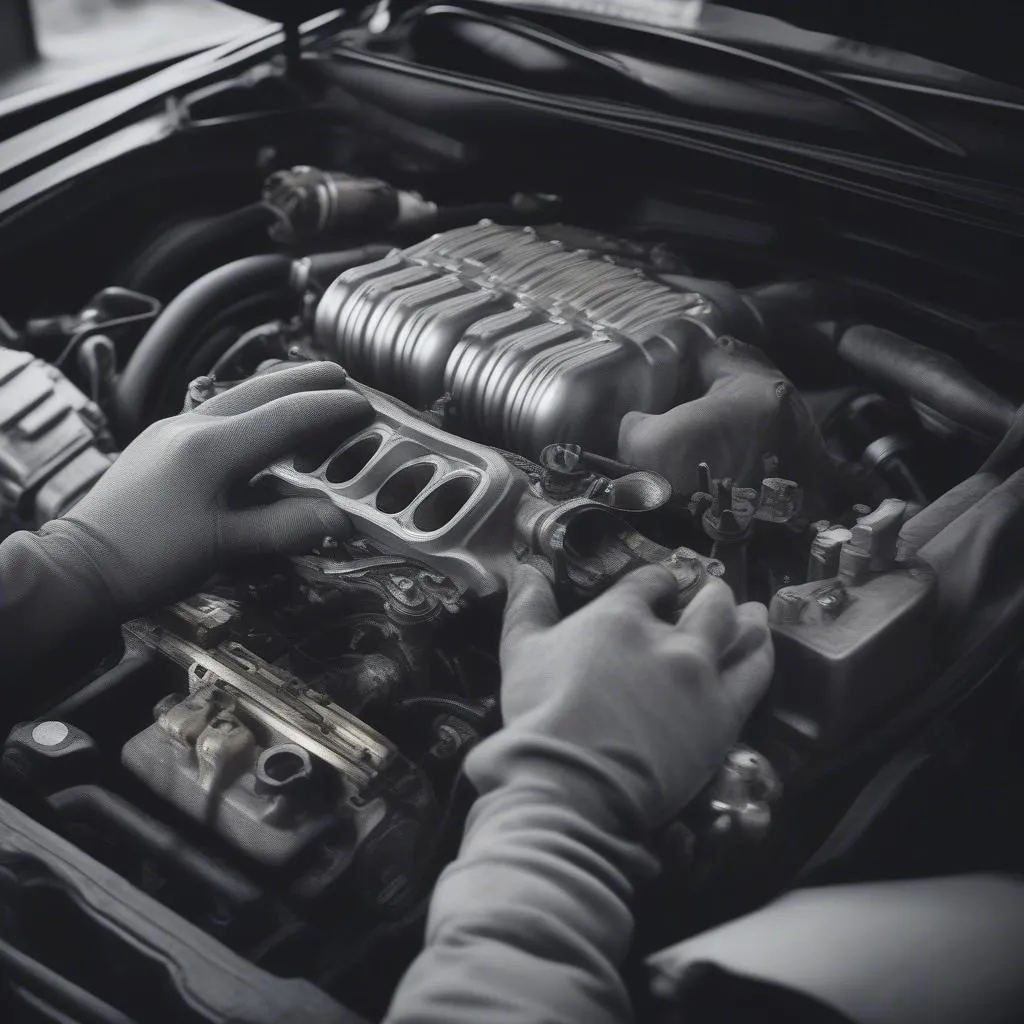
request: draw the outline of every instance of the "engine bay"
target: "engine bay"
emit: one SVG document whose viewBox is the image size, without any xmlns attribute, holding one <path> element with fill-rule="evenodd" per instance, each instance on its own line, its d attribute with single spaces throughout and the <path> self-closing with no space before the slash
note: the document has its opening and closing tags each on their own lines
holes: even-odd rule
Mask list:
<svg viewBox="0 0 1024 1024">
<path fill-rule="evenodd" d="M 356 535 L 287 560 L 261 559 L 210 580 L 201 593 L 123 627 L 123 644 L 89 677 L 11 729 L 3 749 L 3 775 L 29 812 L 163 904 L 266 970 L 347 992 L 354 976 L 378 970 L 382 978 L 365 1006 L 379 1007 L 392 973 L 409 959 L 431 882 L 457 845 L 468 797 L 458 769 L 465 752 L 500 726 L 498 644 L 504 593 L 515 564 L 532 563 L 552 581 L 565 612 L 584 604 L 638 565 L 662 563 L 678 578 L 681 609 L 709 577 L 723 578 L 739 599 L 767 603 L 778 664 L 769 697 L 718 776 L 679 823 L 691 872 L 687 892 L 714 906 L 779 858 L 771 837 L 801 813 L 786 801 L 922 696 L 968 643 L 967 611 L 992 599 L 992 575 L 981 572 L 970 586 L 943 530 L 969 508 L 957 491 L 983 463 L 995 473 L 1013 457 L 1019 394 L 997 389 L 959 361 L 871 321 L 829 283 L 784 278 L 739 286 L 701 273 L 665 242 L 560 223 L 555 196 L 525 193 L 481 218 L 475 208 L 448 224 L 421 194 L 373 179 L 298 164 L 269 176 L 259 208 L 263 225 L 291 251 L 245 256 L 202 275 L 166 300 L 122 284 L 104 288 L 80 311 L 6 324 L 0 367 L 0 502 L 8 529 L 33 528 L 71 508 L 148 421 L 201 403 L 251 377 L 311 359 L 336 361 L 373 407 L 374 421 L 351 439 L 330 438 L 260 472 L 251 486 L 277 495 L 318 493 L 348 514 Z M 356 223 L 367 237 L 401 224 L 407 239 L 331 249 L 332 232 Z M 265 303 L 225 321 L 224 309 L 270 288 L 278 315 L 263 317 Z"/>
</svg>

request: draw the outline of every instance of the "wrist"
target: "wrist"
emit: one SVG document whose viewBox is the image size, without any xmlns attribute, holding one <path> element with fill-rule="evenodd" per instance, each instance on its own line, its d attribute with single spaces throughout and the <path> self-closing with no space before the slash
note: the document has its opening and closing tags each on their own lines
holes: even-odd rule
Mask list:
<svg viewBox="0 0 1024 1024">
<path fill-rule="evenodd" d="M 481 796 L 500 788 L 514 787 L 532 790 L 547 803 L 565 806 L 609 833 L 643 842 L 651 827 L 648 809 L 636 794 L 637 787 L 600 757 L 573 743 L 557 738 L 520 730 L 513 726 L 504 729 L 477 745 L 468 755 L 465 764 L 465 773 Z"/>
<path fill-rule="evenodd" d="M 119 619 L 114 603 L 88 557 L 74 543 L 73 533 L 51 523 L 36 533 L 21 531 L 8 536 L 0 546 L 0 649 L 3 653 L 4 679 L 13 700 L 15 690 L 38 697 L 40 690 L 80 672 L 117 644 Z"/>
<path fill-rule="evenodd" d="M 118 626 L 128 614 L 108 583 L 107 574 L 101 566 L 103 559 L 98 550 L 99 546 L 86 527 L 69 519 L 62 518 L 46 522 L 34 535 L 39 556 L 53 578 L 59 580 L 64 604 L 72 604 L 81 609 L 81 621 L 91 626 L 102 627 Z"/>
</svg>

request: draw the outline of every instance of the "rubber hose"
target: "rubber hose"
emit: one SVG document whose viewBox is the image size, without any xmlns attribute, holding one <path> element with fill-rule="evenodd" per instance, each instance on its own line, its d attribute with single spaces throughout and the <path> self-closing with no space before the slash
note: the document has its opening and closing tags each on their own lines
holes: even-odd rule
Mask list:
<svg viewBox="0 0 1024 1024">
<path fill-rule="evenodd" d="M 199 278 L 177 296 L 154 322 L 128 361 L 115 389 L 115 411 L 118 424 L 125 437 L 134 437 L 144 424 L 147 410 L 155 391 L 161 384 L 170 362 L 220 310 L 251 294 L 276 291 L 287 293 L 293 260 L 287 255 L 271 254 L 246 257 L 225 265 Z"/>
<path fill-rule="evenodd" d="M 356 248 L 345 250 L 316 253 L 296 261 L 298 282 L 301 284 L 304 279 L 311 283 L 324 287 L 330 284 L 342 273 L 350 269 L 385 258 L 395 247 L 389 244 L 373 243 Z M 297 276 L 293 276 L 293 285 Z"/>
<path fill-rule="evenodd" d="M 679 274 L 659 274 L 658 278 L 672 285 L 704 296 L 714 309 L 709 325 L 716 333 L 733 335 L 745 342 L 768 348 L 778 339 L 791 348 L 796 338 L 812 331 L 814 324 L 841 305 L 842 294 L 833 284 L 811 280 L 777 281 L 742 290 L 727 282 Z"/>
<path fill-rule="evenodd" d="M 529 221 L 529 214 L 519 210 L 510 202 L 482 202 L 481 203 L 439 207 L 430 228 L 432 232 L 444 231 L 474 223 L 482 219 L 490 219 L 500 223 L 513 224 Z"/>
<path fill-rule="evenodd" d="M 844 287 L 836 282 L 797 279 L 772 282 L 746 289 L 739 293 L 746 305 L 754 311 L 761 324 L 764 338 L 789 342 L 792 334 L 805 335 L 818 321 L 831 320 L 843 315 L 848 299 Z"/>
<path fill-rule="evenodd" d="M 191 846 L 169 826 L 149 816 L 114 793 L 94 785 L 80 785 L 49 795 L 49 803 L 63 822 L 72 823 L 83 821 L 100 831 L 119 835 L 144 848 L 151 856 L 171 865 L 228 899 L 235 908 L 240 909 L 257 904 L 263 897 L 263 891 L 248 878 L 198 849 Z"/>
<path fill-rule="evenodd" d="M 267 230 L 274 220 L 272 212 L 262 203 L 254 203 L 158 239 L 136 260 L 128 275 L 129 287 L 165 301 L 171 298 L 180 288 L 196 278 L 196 273 L 203 273 L 247 252 L 271 247 Z"/>
<path fill-rule="evenodd" d="M 89 733 L 96 730 L 109 722 L 109 717 L 120 711 L 124 714 L 124 699 L 120 691 L 122 686 L 133 687 L 137 693 L 142 684 L 140 677 L 157 663 L 157 658 L 149 648 L 127 654 L 118 663 L 66 697 L 54 706 L 47 709 L 46 714 L 48 718 L 69 722 Z"/>
<path fill-rule="evenodd" d="M 38 1012 L 35 1000 L 29 1001 L 36 991 L 46 996 L 38 1001 L 46 1006 L 46 1018 L 33 1013 L 32 1017 L 20 1019 L 77 1021 L 81 1024 L 135 1024 L 134 1018 L 129 1017 L 116 1008 L 0 937 L 0 986 L 18 995 L 20 1008 L 31 1007 Z M 3 1008 L 14 1005 L 5 1001 Z"/>
<path fill-rule="evenodd" d="M 846 361 L 870 377 L 901 391 L 935 412 L 985 437 L 1001 438 L 1013 423 L 1017 407 L 976 378 L 961 364 L 949 356 L 873 325 L 857 325 L 845 331 L 838 342 L 838 354 Z"/>
<path fill-rule="evenodd" d="M 492 698 L 484 698 L 478 701 L 443 695 L 422 695 L 400 699 L 395 706 L 401 710 L 413 710 L 422 709 L 437 712 L 450 712 L 458 717 L 467 718 L 478 724 L 482 724 L 492 717 L 497 709 L 497 702 Z"/>
</svg>

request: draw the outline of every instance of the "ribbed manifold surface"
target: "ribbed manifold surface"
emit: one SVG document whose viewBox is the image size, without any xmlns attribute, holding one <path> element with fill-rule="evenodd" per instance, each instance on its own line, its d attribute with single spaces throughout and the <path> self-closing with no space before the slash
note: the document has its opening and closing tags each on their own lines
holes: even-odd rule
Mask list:
<svg viewBox="0 0 1024 1024">
<path fill-rule="evenodd" d="M 448 412 L 455 427 L 473 438 L 535 457 L 543 446 L 560 440 L 614 455 L 619 421 L 627 411 L 660 412 L 670 407 L 680 387 L 681 346 L 678 333 L 668 337 L 665 330 L 702 302 L 700 296 L 671 288 L 636 269 L 538 236 L 531 228 L 509 228 L 484 222 L 435 236 L 381 260 L 345 272 L 328 288 L 317 309 L 315 330 L 318 343 L 333 354 L 354 377 L 422 409 L 447 393 L 452 397 Z"/>
</svg>

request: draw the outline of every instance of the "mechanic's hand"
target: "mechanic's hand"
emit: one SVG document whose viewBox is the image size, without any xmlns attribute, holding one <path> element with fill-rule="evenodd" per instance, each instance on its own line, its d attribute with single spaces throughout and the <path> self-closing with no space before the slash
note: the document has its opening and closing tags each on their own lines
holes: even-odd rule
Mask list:
<svg viewBox="0 0 1024 1024">
<path fill-rule="evenodd" d="M 266 553 L 302 553 L 321 543 L 326 536 L 341 538 L 352 532 L 350 520 L 324 497 L 290 497 L 247 508 L 231 508 L 228 495 L 274 461 L 327 434 L 340 442 L 372 419 L 372 408 L 355 392 L 338 390 L 347 380 L 343 369 L 331 363 L 308 363 L 250 379 L 204 403 L 194 411 L 156 422 L 135 439 L 94 487 L 63 519 L 47 524 L 43 531 L 65 533 L 112 599 L 119 621 L 178 599 L 197 589 L 207 577 L 236 556 Z"/>
<path fill-rule="evenodd" d="M 678 585 L 669 571 L 656 565 L 637 570 L 582 609 L 562 620 L 551 587 L 541 573 L 532 567 L 519 566 L 511 584 L 501 648 L 502 709 L 507 729 L 571 745 L 621 797 L 625 797 L 646 827 L 658 826 L 680 812 L 721 767 L 727 752 L 767 686 L 774 664 L 765 606 L 753 602 L 737 606 L 727 585 L 712 578 L 674 622 L 671 611 Z"/>
</svg>

